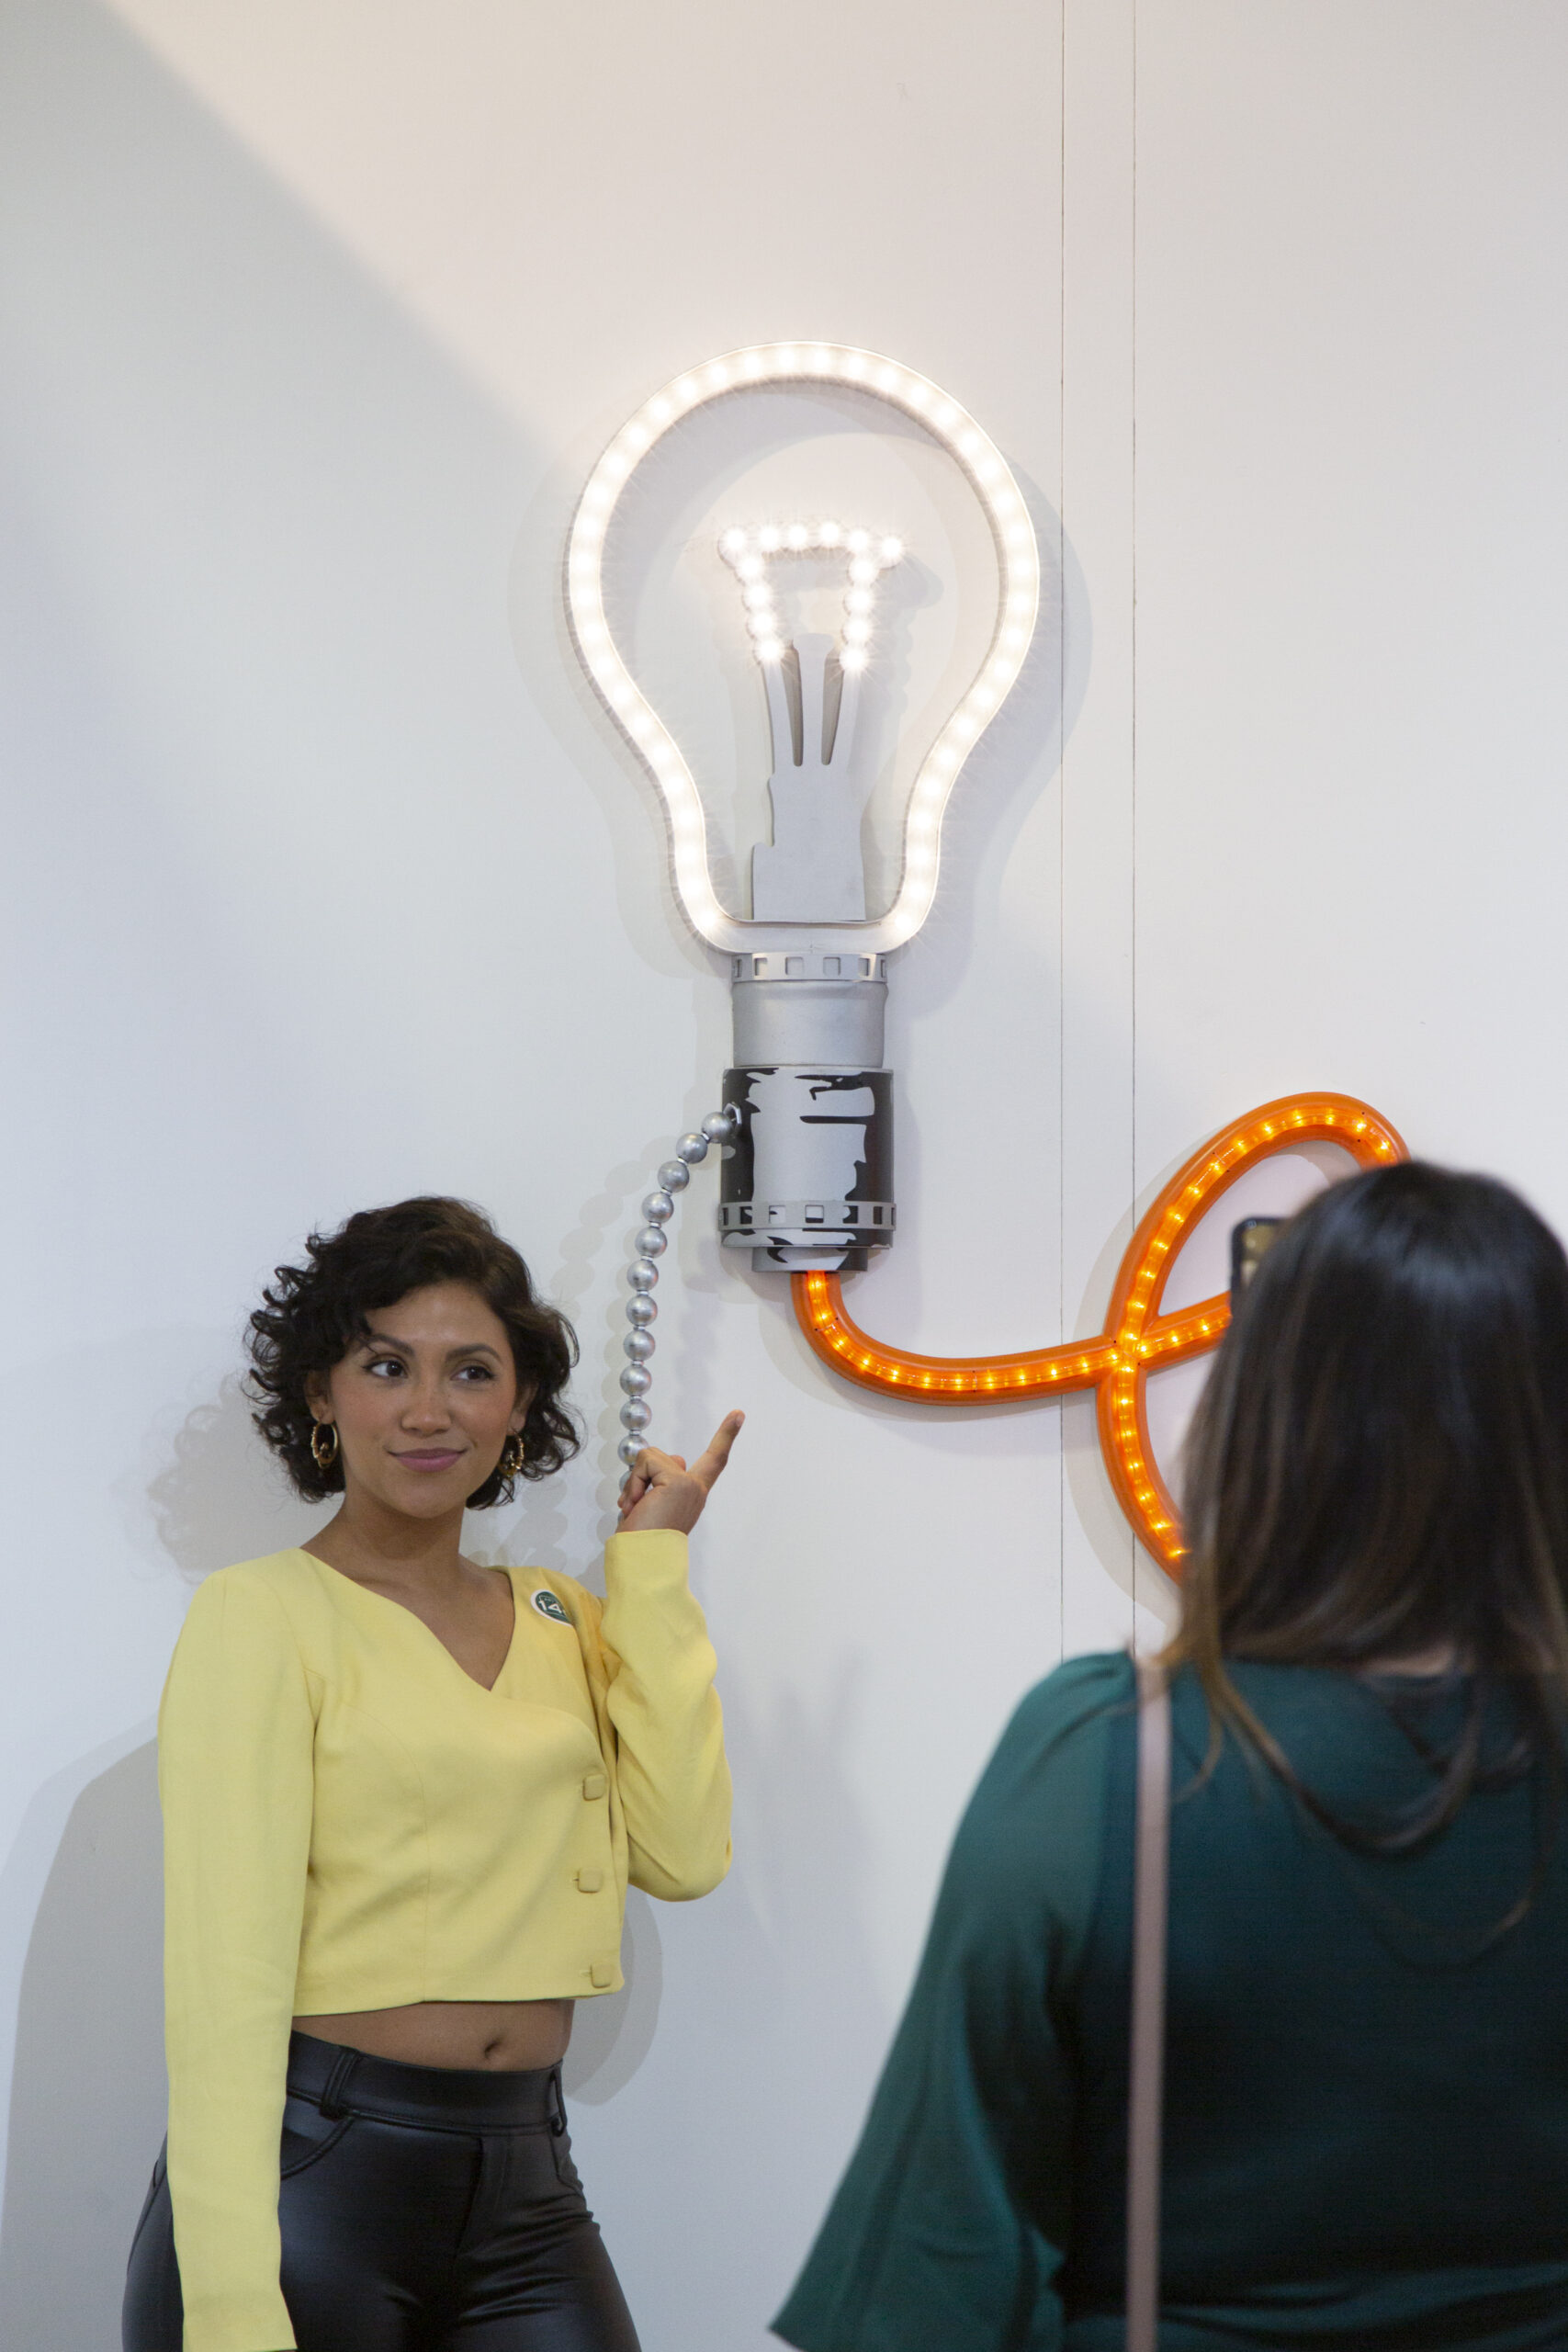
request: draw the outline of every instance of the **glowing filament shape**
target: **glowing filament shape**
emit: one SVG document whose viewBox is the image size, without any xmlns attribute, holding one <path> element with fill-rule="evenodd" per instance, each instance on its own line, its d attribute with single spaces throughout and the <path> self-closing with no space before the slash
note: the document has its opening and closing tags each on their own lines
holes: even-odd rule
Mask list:
<svg viewBox="0 0 1568 2352">
<path fill-rule="evenodd" d="M 779 662 L 788 647 L 779 619 L 769 569 L 780 554 L 843 554 L 846 564 L 845 616 L 835 651 L 845 678 L 863 671 L 867 663 L 876 582 L 882 572 L 900 561 L 905 552 L 901 540 L 857 527 L 847 532 L 831 520 L 812 525 L 766 526 L 753 532 L 736 526 L 724 531 L 718 542 L 719 553 L 739 581 L 755 656 L 761 664 Z"/>
<path fill-rule="evenodd" d="M 739 582 L 748 631 L 764 678 L 774 763 L 769 784 L 773 837 L 752 852 L 752 918 L 767 923 L 860 924 L 866 917 L 864 869 L 861 841 L 863 790 L 857 796 L 850 786 L 862 678 L 867 665 L 876 581 L 904 556 L 902 541 L 830 521 L 725 530 L 718 549 Z M 841 556 L 845 569 L 842 620 L 839 638 L 800 630 L 787 636 L 776 605 L 772 567 L 782 556 Z M 787 654 L 795 654 L 792 696 L 784 675 Z M 829 663 L 837 668 L 837 697 L 832 696 Z"/>
</svg>

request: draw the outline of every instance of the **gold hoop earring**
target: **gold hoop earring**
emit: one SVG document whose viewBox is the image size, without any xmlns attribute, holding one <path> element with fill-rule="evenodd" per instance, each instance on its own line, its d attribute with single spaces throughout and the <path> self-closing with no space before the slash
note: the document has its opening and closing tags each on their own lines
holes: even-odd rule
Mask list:
<svg viewBox="0 0 1568 2352">
<path fill-rule="evenodd" d="M 325 1472 L 336 1463 L 340 1449 L 339 1433 L 335 1423 L 317 1421 L 314 1425 L 310 1442 L 311 1453 L 319 1469 Z"/>
<path fill-rule="evenodd" d="M 501 1476 L 513 1479 L 521 1473 L 526 1457 L 525 1443 L 520 1433 L 512 1432 L 503 1444 L 498 1467 Z"/>
</svg>

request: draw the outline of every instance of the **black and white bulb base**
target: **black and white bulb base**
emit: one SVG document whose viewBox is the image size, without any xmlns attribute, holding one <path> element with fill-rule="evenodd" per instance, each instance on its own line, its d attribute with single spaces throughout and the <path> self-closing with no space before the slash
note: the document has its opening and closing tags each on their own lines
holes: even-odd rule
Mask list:
<svg viewBox="0 0 1568 2352">
<path fill-rule="evenodd" d="M 721 1179 L 719 1226 L 724 1247 L 750 1250 L 756 1271 L 859 1270 L 894 1240 L 892 1074 L 884 1065 L 886 956 L 807 945 L 797 947 L 756 951 L 732 958 L 734 1063 L 723 1081 L 725 1104 L 737 1125 Z"/>
</svg>

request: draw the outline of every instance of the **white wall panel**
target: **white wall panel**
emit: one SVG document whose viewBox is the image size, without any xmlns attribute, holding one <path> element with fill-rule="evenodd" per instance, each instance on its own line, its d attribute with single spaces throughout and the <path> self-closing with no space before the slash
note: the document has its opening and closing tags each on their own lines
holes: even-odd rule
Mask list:
<svg viewBox="0 0 1568 2352">
<path fill-rule="evenodd" d="M 0 15 L 6 613 L 8 1231 L 26 1238 L 4 1327 L 13 1539 L 6 1566 L 0 1998 L 16 2055 L 0 2267 L 0 2338 L 21 2352 L 110 2352 L 125 2245 L 158 2137 L 156 1838 L 146 1740 L 165 1660 L 193 1580 L 310 1526 L 255 1459 L 231 1376 L 256 1283 L 313 1224 L 420 1187 L 456 1190 L 490 1204 L 580 1324 L 590 1452 L 478 1543 L 590 1571 L 608 1518 L 625 1240 L 653 1164 L 715 1095 L 728 1052 L 728 989 L 672 910 L 651 795 L 578 680 L 558 611 L 560 551 L 575 491 L 607 434 L 659 382 L 714 351 L 785 331 L 848 337 L 908 358 L 971 405 L 1009 454 L 1050 538 L 1059 502 L 1060 19 L 1031 5 L 966 21 L 937 6 L 541 9 L 202 5 L 12 0 Z M 1048 1413 L 922 1415 L 833 1386 L 800 1341 L 781 1287 L 718 1260 L 707 1174 L 692 1189 L 660 1327 L 659 1429 L 696 1440 L 737 1400 L 752 1425 L 701 1541 L 697 1576 L 718 1640 L 739 1799 L 735 1874 L 689 1913 L 633 1901 L 631 1995 L 585 2015 L 574 2062 L 579 2152 L 650 2348 L 758 2345 L 847 2150 L 903 1992 L 953 1817 L 1010 1703 L 1059 1651 L 1057 1431 Z M 1055 610 L 1023 700 L 963 788 L 941 907 L 896 986 L 904 1239 L 859 1295 L 888 1336 L 932 1348 L 1019 1345 L 1060 1330 L 1058 647 Z"/>
<path fill-rule="evenodd" d="M 1561 681 L 1568 590 L 1561 552 L 1568 525 L 1568 161 L 1556 129 L 1568 74 L 1568 18 L 1551 6 L 1168 6 L 1141 11 L 1138 164 L 1139 1181 L 1205 1127 L 1294 1086 L 1332 1086 L 1372 1099 L 1418 1151 L 1511 1176 L 1562 1221 L 1568 1205 L 1563 1102 L 1540 1080 L 1568 968 L 1559 915 L 1565 833 Z"/>
</svg>

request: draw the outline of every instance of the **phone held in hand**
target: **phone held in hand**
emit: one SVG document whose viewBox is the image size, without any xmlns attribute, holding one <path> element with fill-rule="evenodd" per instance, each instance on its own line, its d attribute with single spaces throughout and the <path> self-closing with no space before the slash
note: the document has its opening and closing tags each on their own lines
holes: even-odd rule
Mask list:
<svg viewBox="0 0 1568 2352">
<path fill-rule="evenodd" d="M 1241 1220 L 1232 1229 L 1230 1238 L 1230 1307 L 1233 1317 L 1238 1309 L 1246 1288 L 1286 1220 L 1283 1216 L 1253 1216 Z"/>
</svg>

